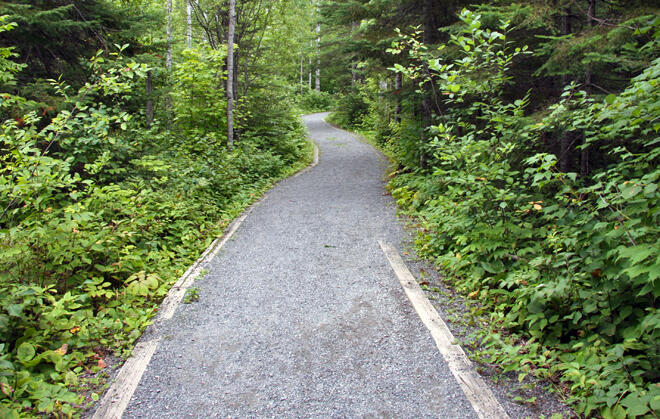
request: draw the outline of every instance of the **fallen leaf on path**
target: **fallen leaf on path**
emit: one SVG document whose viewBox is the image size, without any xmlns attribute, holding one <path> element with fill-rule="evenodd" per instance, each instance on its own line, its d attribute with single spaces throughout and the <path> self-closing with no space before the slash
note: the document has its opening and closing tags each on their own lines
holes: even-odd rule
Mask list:
<svg viewBox="0 0 660 419">
<path fill-rule="evenodd" d="M 97 363 L 98 368 L 102 369 L 106 367 L 107 365 L 103 359 L 99 359 Z"/>
</svg>

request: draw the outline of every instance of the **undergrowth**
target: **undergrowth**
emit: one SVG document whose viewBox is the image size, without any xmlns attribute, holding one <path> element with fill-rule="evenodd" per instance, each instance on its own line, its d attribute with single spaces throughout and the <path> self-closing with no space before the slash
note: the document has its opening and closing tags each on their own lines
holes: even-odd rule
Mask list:
<svg viewBox="0 0 660 419">
<path fill-rule="evenodd" d="M 227 152 L 225 135 L 215 119 L 223 105 L 190 102 L 185 78 L 174 81 L 170 98 L 171 110 L 180 114 L 169 129 L 156 121 L 148 130 L 129 108 L 151 67 L 123 58 L 120 53 L 99 53 L 89 61 L 90 80 L 77 90 L 56 79 L 50 83 L 62 99 L 63 107 L 52 119 L 33 112 L 3 121 L 0 132 L 0 418 L 47 415 L 59 417 L 76 416 L 86 404 L 83 394 L 91 377 L 106 367 L 105 356 L 126 357 L 173 283 L 235 216 L 278 180 L 306 166 L 311 161 L 312 147 L 305 139 L 304 127 L 292 107 L 275 88 L 253 91 L 242 104 L 260 108 L 258 116 L 242 115 L 242 134 L 235 149 Z M 208 76 L 196 79 L 195 88 L 205 90 L 221 85 L 222 78 L 209 69 L 222 58 L 222 51 L 190 50 L 188 60 L 176 65 L 175 73 L 197 70 Z M 0 75 L 5 87 L 21 67 L 12 62 L 14 54 L 9 47 L 0 50 Z M 24 98 L 4 93 L 0 108 L 3 116 L 21 109 Z M 11 23 L 1 28 L 9 31 Z"/>
</svg>

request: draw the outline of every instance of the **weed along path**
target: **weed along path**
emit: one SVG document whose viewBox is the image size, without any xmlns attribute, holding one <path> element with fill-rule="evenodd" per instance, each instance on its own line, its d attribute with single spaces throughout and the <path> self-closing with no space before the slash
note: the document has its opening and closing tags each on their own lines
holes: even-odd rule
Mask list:
<svg viewBox="0 0 660 419">
<path fill-rule="evenodd" d="M 143 337 L 143 358 L 129 361 L 129 377 L 119 385 L 118 393 L 103 398 L 96 417 L 156 418 L 211 417 L 439 417 L 449 418 L 507 417 L 482 382 L 471 383 L 471 367 L 456 353 L 441 350 L 454 347 L 432 328 L 442 320 L 424 318 L 425 309 L 415 305 L 410 283 L 404 287 L 406 265 L 395 260 L 406 235 L 397 220 L 391 198 L 384 194 L 383 177 L 387 162 L 372 148 L 348 133 L 328 126 L 318 114 L 305 117 L 311 136 L 320 148 L 320 162 L 309 171 L 280 183 L 253 210 L 205 267 L 209 272 L 191 285 L 199 301 L 178 305 L 170 318 L 158 321 Z"/>
</svg>

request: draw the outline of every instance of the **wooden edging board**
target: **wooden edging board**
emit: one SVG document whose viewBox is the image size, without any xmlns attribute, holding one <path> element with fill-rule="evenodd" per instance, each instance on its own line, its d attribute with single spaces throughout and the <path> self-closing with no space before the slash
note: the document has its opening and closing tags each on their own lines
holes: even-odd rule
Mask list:
<svg viewBox="0 0 660 419">
<path fill-rule="evenodd" d="M 401 257 L 398 251 L 393 245 L 379 240 L 378 243 L 389 261 L 407 296 L 424 324 L 430 332 L 440 352 L 446 361 L 453 375 L 480 419 L 509 419 L 508 415 L 493 394 L 488 386 L 474 369 L 472 363 L 460 346 L 453 343 L 455 339 L 448 327 L 435 308 L 430 302 Z"/>
</svg>

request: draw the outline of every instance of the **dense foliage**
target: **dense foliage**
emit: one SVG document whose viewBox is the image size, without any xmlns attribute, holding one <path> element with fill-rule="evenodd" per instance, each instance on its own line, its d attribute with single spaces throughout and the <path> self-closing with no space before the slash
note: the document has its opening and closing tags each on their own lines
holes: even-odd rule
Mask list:
<svg viewBox="0 0 660 419">
<path fill-rule="evenodd" d="M 586 416 L 618 417 L 654 417 L 659 409 L 660 319 L 656 306 L 660 293 L 659 179 L 660 56 L 657 10 L 641 7 L 633 12 L 613 3 L 588 1 L 557 4 L 538 2 L 499 6 L 492 1 L 475 12 L 455 10 L 457 22 L 442 29 L 444 40 L 431 43 L 424 40 L 427 27 L 392 29 L 386 49 L 396 60 L 393 64 L 378 59 L 369 49 L 357 49 L 365 58 L 365 71 L 360 82 L 339 99 L 333 121 L 366 132 L 388 151 L 398 165 L 389 187 L 404 212 L 420 218 L 421 226 L 417 243 L 420 253 L 432 259 L 446 274 L 446 279 L 468 296 L 481 302 L 480 312 L 489 313 L 489 322 L 478 337 L 483 347 L 474 357 L 521 373 L 520 378 L 530 373 L 564 386 L 577 411 Z M 575 17 L 597 2 L 600 16 L 578 27 Z M 401 74 L 405 84 L 396 90 L 392 79 Z M 572 19 L 573 32 L 567 31 L 566 19 Z M 543 5 L 542 16 L 531 7 Z M 374 13 L 364 1 L 365 13 Z"/>
<path fill-rule="evenodd" d="M 226 48 L 198 40 L 192 48 L 182 48 L 178 42 L 171 70 L 166 67 L 162 25 L 158 20 L 138 46 L 117 45 L 89 53 L 89 36 L 103 37 L 107 14 L 122 14 L 128 6 L 105 2 L 73 2 L 68 6 L 58 6 L 59 2 L 40 2 L 38 8 L 55 7 L 47 13 L 17 0 L 7 8 L 31 11 L 17 19 L 4 15 L 0 29 L 0 88 L 2 92 L 0 145 L 0 416 L 75 415 L 97 397 L 103 385 L 103 370 L 114 356 L 127 356 L 171 285 L 236 215 L 277 180 L 305 166 L 311 153 L 293 98 L 298 72 L 277 81 L 261 79 L 261 73 L 251 74 L 251 85 L 241 92 L 237 114 L 239 138 L 228 152 L 225 114 Z M 49 68 L 30 47 L 57 48 L 40 42 L 30 32 L 36 24 L 54 25 L 61 34 L 69 33 L 67 49 L 54 59 L 63 77 L 32 70 Z M 250 57 L 256 65 L 268 54 L 275 61 L 296 47 L 296 39 L 265 44 L 264 48 Z M 159 6 L 137 1 L 132 10 L 134 20 L 159 15 Z M 71 22 L 70 10 L 85 5 L 83 22 Z M 276 38 L 278 30 L 263 28 L 263 38 Z M 53 19 L 37 22 L 39 12 Z M 74 50 L 81 61 L 65 54 Z M 272 19 L 287 19 L 281 13 Z M 36 85 L 42 94 L 34 95 Z"/>
</svg>

